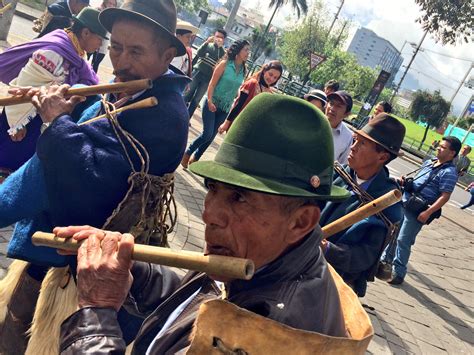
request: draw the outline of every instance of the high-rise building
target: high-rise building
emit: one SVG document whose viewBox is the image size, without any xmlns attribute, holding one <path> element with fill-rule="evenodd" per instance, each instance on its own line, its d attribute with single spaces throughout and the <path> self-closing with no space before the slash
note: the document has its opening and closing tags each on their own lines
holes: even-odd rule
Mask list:
<svg viewBox="0 0 474 355">
<path fill-rule="evenodd" d="M 349 52 L 355 54 L 359 65 L 368 66 L 375 69 L 377 67 L 391 73 L 391 76 L 386 86 L 390 86 L 393 81 L 403 62 L 403 58 L 398 50 L 387 40 L 378 36 L 376 33 L 366 28 L 359 28 L 356 32 L 347 50 Z"/>
</svg>

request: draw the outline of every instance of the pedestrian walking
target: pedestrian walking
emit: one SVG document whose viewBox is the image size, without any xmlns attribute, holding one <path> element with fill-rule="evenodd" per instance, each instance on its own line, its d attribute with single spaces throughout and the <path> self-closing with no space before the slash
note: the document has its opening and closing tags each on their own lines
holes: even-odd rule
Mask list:
<svg viewBox="0 0 474 355">
<path fill-rule="evenodd" d="M 464 209 L 468 208 L 473 205 L 474 205 L 474 182 L 471 182 L 465 190 L 470 192 L 470 198 L 469 202 L 461 207 L 459 208 Z"/>
<path fill-rule="evenodd" d="M 250 51 L 250 43 L 246 40 L 240 40 L 233 43 L 223 60 L 217 65 L 208 88 L 207 96 L 204 101 L 202 114 L 203 126 L 203 132 L 191 144 L 185 153 L 180 164 L 185 168 L 194 161 L 198 161 L 214 139 L 218 131 L 219 126 L 223 123 L 229 112 L 233 102 L 238 92 L 238 89 L 244 80 L 247 69 L 245 63 L 248 58 Z"/>
<path fill-rule="evenodd" d="M 188 109 L 189 117 L 192 117 L 207 89 L 217 63 L 225 55 L 224 42 L 227 36 L 227 31 L 220 29 L 215 31 L 214 36 L 209 37 L 199 48 L 193 61 L 194 69 L 192 76 L 193 80 L 190 85 L 189 89 L 185 95 L 185 100 L 188 104 Z"/>
<path fill-rule="evenodd" d="M 250 78 L 244 82 L 240 88 L 238 97 L 235 100 L 231 110 L 223 124 L 219 128 L 219 133 L 221 134 L 228 131 L 234 120 L 253 98 L 262 92 L 273 93 L 272 87 L 273 88 L 281 77 L 283 70 L 281 62 L 275 60 L 266 64 L 256 73 Z"/>
</svg>

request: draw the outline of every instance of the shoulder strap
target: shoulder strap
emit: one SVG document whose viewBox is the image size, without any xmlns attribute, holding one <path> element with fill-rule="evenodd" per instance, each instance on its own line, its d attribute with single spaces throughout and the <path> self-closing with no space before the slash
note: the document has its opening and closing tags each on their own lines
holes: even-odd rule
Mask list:
<svg viewBox="0 0 474 355">
<path fill-rule="evenodd" d="M 448 164 L 444 163 L 439 166 L 435 167 L 433 165 L 433 170 L 422 175 L 423 176 L 424 175 L 429 173 L 430 174 L 428 178 L 421 186 L 414 190 L 415 193 L 419 192 L 425 188 L 433 179 L 437 174 L 438 170 L 439 171 L 447 165 Z M 421 177 L 422 176 L 419 177 L 417 177 L 417 179 Z"/>
</svg>

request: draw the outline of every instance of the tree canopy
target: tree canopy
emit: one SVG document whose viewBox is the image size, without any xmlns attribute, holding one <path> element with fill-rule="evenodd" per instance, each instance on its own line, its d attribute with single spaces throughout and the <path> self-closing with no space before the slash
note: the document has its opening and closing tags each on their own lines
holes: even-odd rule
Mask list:
<svg viewBox="0 0 474 355">
<path fill-rule="evenodd" d="M 424 30 L 432 34 L 437 41 L 441 41 L 444 44 L 454 44 L 459 40 L 464 40 L 466 43 L 472 41 L 473 37 L 474 20 L 473 11 L 473 4 L 472 0 L 414 0 L 421 7 L 422 15 L 416 20 L 422 24 Z"/>
<path fill-rule="evenodd" d="M 183 10 L 181 9 L 191 12 L 196 12 L 200 10 L 201 9 L 209 9 L 208 1 L 206 0 L 174 0 L 175 4 L 178 10 Z"/>
<path fill-rule="evenodd" d="M 284 4 L 291 3 L 291 7 L 295 10 L 298 18 L 302 15 L 300 14 L 306 14 L 308 10 L 307 0 L 271 0 L 269 6 L 270 8 L 274 7 L 277 9 L 281 8 Z"/>
</svg>

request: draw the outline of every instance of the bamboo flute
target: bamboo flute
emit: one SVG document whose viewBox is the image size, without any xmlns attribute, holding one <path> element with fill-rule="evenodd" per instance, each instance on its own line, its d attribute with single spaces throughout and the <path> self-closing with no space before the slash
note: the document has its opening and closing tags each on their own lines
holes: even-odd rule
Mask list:
<svg viewBox="0 0 474 355">
<path fill-rule="evenodd" d="M 150 97 L 139 101 L 119 108 L 115 110 L 110 112 L 112 114 L 116 114 L 129 110 L 136 109 L 140 109 L 152 107 L 157 105 L 158 104 L 158 100 L 154 97 Z M 108 117 L 106 116 L 108 115 L 105 114 L 92 118 L 86 121 L 79 124 L 79 125 L 83 125 L 92 123 L 92 122 Z"/>
<path fill-rule="evenodd" d="M 7 11 L 12 8 L 12 3 L 8 3 L 8 4 L 4 6 L 4 7 L 0 9 L 0 15 L 1 15 Z"/>
<path fill-rule="evenodd" d="M 137 80 L 121 83 L 102 84 L 84 87 L 70 88 L 65 95 L 69 97 L 74 95 L 81 96 L 90 96 L 104 94 L 127 92 L 135 92 L 148 89 L 152 87 L 152 81 L 149 79 L 140 79 L 142 80 Z M 12 96 L 0 97 L 0 106 L 9 106 L 31 102 L 31 99 L 27 97 L 10 95 Z"/>
<path fill-rule="evenodd" d="M 247 259 L 216 255 L 205 255 L 201 253 L 188 251 L 174 251 L 168 248 L 157 247 L 140 244 L 135 244 L 132 256 L 133 260 L 199 271 L 212 275 L 224 276 L 229 278 L 250 280 L 254 272 L 254 265 L 252 261 Z M 77 251 L 80 244 L 75 240 L 71 238 L 66 239 L 57 237 L 53 234 L 40 232 L 36 232 L 32 238 L 33 244 L 37 246 L 44 246 L 71 251 Z"/>
<path fill-rule="evenodd" d="M 395 189 L 390 191 L 369 203 L 325 226 L 322 229 L 325 239 L 339 232 L 364 219 L 380 212 L 386 208 L 400 201 L 402 196 L 401 191 Z"/>
</svg>

